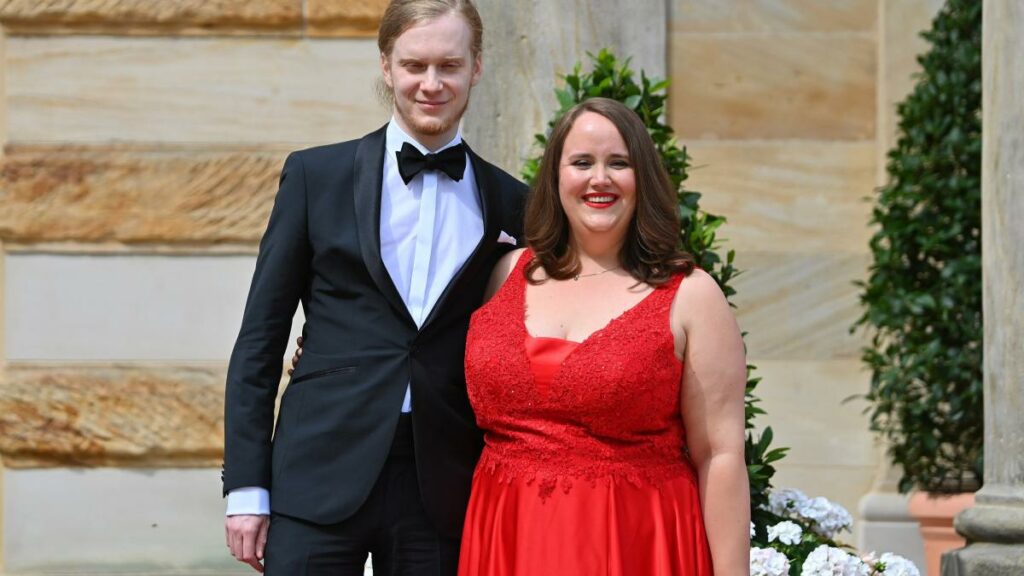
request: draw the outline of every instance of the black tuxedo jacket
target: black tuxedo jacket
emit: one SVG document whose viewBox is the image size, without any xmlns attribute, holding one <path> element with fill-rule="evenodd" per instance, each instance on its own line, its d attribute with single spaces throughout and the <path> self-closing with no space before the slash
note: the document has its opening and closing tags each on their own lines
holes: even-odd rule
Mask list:
<svg viewBox="0 0 1024 576">
<path fill-rule="evenodd" d="M 442 294 L 420 330 L 410 316 L 381 259 L 379 228 L 385 142 L 385 127 L 361 139 L 292 153 L 286 160 L 268 227 L 263 237 L 241 327 L 229 364 L 226 387 L 224 492 L 249 485 L 270 489 L 272 511 L 322 524 L 341 522 L 355 512 L 366 499 L 388 455 L 407 385 L 411 382 L 416 461 L 424 508 L 442 533 L 457 537 L 461 530 L 474 467 L 483 445 L 465 390 L 463 360 L 469 316 L 480 304 L 494 262 L 514 246 L 497 242 L 501 231 L 520 239 L 525 185 L 469 151 L 481 199 L 484 237 Z M 292 317 L 300 301 L 305 314 L 304 353 L 281 400 L 275 431 L 275 405 Z"/>
</svg>

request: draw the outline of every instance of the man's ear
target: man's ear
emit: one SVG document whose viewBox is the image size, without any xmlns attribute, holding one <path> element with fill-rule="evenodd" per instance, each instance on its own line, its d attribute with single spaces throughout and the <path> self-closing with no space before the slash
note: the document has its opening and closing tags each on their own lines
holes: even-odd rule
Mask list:
<svg viewBox="0 0 1024 576">
<path fill-rule="evenodd" d="M 393 84 L 391 76 L 390 63 L 389 56 L 381 52 L 380 59 L 381 69 L 385 84 L 390 88 L 393 88 Z"/>
<path fill-rule="evenodd" d="M 482 54 L 478 52 L 475 56 L 473 60 L 473 74 L 471 80 L 471 86 L 474 86 L 478 83 L 482 76 L 483 65 L 482 58 Z"/>
</svg>

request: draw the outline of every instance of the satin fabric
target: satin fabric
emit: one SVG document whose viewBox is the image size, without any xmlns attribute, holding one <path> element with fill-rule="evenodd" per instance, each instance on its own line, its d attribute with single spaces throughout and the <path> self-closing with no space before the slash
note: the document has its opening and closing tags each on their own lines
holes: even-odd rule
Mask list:
<svg viewBox="0 0 1024 576">
<path fill-rule="evenodd" d="M 496 473 L 478 469 L 475 475 L 462 543 L 459 576 L 711 576 L 713 571 L 704 533 L 696 484 L 692 476 L 679 477 L 655 487 L 605 479 L 590 482 L 576 482 L 568 493 L 556 490 L 543 501 L 538 495 L 538 487 L 524 480 L 502 481 Z"/>
</svg>

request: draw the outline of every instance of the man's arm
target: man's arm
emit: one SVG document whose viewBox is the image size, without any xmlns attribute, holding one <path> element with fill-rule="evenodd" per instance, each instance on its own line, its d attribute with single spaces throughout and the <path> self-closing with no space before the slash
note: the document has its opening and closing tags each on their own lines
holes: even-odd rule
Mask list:
<svg viewBox="0 0 1024 576">
<path fill-rule="evenodd" d="M 300 156 L 292 154 L 285 161 L 274 206 L 262 240 L 240 330 L 229 363 L 225 396 L 225 437 L 223 491 L 227 494 L 243 489 L 229 498 L 229 514 L 232 503 L 252 489 L 269 491 L 271 475 L 271 439 L 274 423 L 274 410 L 282 369 L 282 360 L 295 310 L 308 285 L 311 250 L 308 243 L 306 186 L 304 167 Z M 268 522 L 266 516 L 239 514 L 226 518 L 226 539 L 234 556 L 262 572 L 261 560 Z M 268 496 L 266 511 L 270 512 Z"/>
</svg>

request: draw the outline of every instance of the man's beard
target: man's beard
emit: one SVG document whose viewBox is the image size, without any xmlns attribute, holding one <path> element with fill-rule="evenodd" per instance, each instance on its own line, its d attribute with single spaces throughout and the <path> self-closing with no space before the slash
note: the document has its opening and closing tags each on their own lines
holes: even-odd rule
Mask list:
<svg viewBox="0 0 1024 576">
<path fill-rule="evenodd" d="M 403 120 L 408 127 L 417 133 L 426 136 L 437 136 L 446 133 L 459 123 L 468 109 L 472 90 L 470 87 L 467 92 L 467 97 L 462 107 L 456 114 L 448 115 L 436 118 L 427 118 L 426 121 L 418 120 L 415 116 L 406 115 L 400 106 L 395 105 L 394 110 Z M 393 102 L 397 102 L 396 97 L 393 93 L 390 95 Z M 411 104 L 414 108 L 415 103 Z"/>
</svg>

